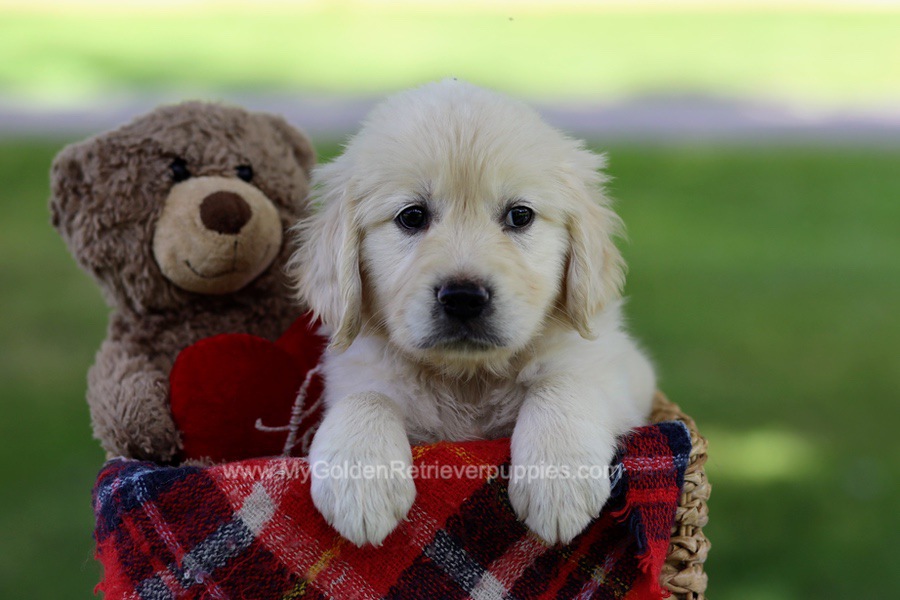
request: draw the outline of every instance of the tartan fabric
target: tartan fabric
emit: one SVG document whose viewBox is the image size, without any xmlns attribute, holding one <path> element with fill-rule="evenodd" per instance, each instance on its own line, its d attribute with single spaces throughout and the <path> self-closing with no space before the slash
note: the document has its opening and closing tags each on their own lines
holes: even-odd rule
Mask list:
<svg viewBox="0 0 900 600">
<path fill-rule="evenodd" d="M 107 600 L 230 599 L 471 598 L 475 599 L 578 598 L 659 598 L 663 593 L 658 583 L 690 448 L 690 436 L 682 423 L 672 422 L 639 428 L 622 441 L 611 499 L 602 514 L 569 545 L 547 546 L 517 521 L 507 498 L 509 440 L 433 444 L 413 447 L 414 462 L 427 479 L 417 479 L 417 499 L 407 518 L 380 548 L 353 546 L 329 527 L 313 506 L 309 493 L 309 464 L 302 458 L 254 459 L 208 467 L 164 467 L 145 462 L 115 458 L 101 470 L 94 491 L 96 554 L 104 569 L 104 580 L 97 587 Z M 458 470 L 450 478 L 435 475 L 446 467 L 474 469 L 478 476 Z"/>
</svg>

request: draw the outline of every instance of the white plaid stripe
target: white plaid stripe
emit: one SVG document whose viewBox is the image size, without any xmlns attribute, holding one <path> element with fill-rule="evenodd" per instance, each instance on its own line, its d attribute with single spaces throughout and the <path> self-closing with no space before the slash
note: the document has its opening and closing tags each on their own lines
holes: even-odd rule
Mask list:
<svg viewBox="0 0 900 600">
<path fill-rule="evenodd" d="M 470 596 L 473 600 L 498 600 L 508 597 L 509 591 L 526 570 L 532 565 L 537 558 L 549 550 L 549 546 L 531 533 L 528 532 L 514 544 L 500 557 L 489 566 L 485 575 L 475 588 L 471 591 Z"/>
<path fill-rule="evenodd" d="M 470 593 L 469 597 L 473 600 L 501 600 L 507 596 L 508 590 L 504 584 L 495 577 L 488 571 L 483 575 L 481 579 L 475 587 Z"/>
<path fill-rule="evenodd" d="M 259 482 L 257 482 L 236 515 L 242 520 L 253 536 L 257 536 L 271 519 L 274 514 L 277 507 L 263 485 Z"/>
</svg>

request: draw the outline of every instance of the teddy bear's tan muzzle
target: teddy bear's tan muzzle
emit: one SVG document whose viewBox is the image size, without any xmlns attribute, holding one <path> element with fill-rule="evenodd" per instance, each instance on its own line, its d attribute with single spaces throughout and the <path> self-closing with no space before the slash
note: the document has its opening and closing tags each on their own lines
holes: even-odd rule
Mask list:
<svg viewBox="0 0 900 600">
<path fill-rule="evenodd" d="M 224 177 L 199 177 L 189 179 L 174 186 L 166 200 L 156 228 L 153 243 L 154 256 L 164 276 L 182 289 L 203 294 L 227 294 L 244 287 L 268 268 L 280 250 L 282 242 L 282 225 L 276 209 L 270 200 L 257 188 L 242 181 Z"/>
</svg>

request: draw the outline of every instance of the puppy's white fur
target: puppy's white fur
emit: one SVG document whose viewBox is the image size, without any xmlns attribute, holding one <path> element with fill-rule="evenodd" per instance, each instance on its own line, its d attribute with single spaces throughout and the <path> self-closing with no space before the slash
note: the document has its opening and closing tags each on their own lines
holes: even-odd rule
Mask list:
<svg viewBox="0 0 900 600">
<path fill-rule="evenodd" d="M 301 244 L 291 262 L 300 294 L 332 331 L 332 345 L 324 360 L 327 413 L 309 451 L 312 464 L 410 465 L 410 443 L 512 436 L 512 468 L 542 465 L 575 469 L 582 465 L 609 465 L 618 436 L 645 421 L 655 386 L 653 369 L 623 329 L 618 298 L 624 278 L 621 257 L 612 240 L 620 224 L 601 191 L 603 159 L 547 125 L 526 105 L 462 82 L 448 80 L 399 94 L 376 108 L 341 156 L 315 173 L 318 213 L 298 226 Z M 312 494 L 315 505 L 340 533 L 355 543 L 380 543 L 406 514 L 415 499 L 414 482 L 402 476 L 354 479 L 313 472 Z M 509 498 L 519 517 L 543 540 L 569 542 L 599 513 L 610 492 L 606 478 L 514 478 L 510 483 Z M 442 343 L 434 291 L 442 282 L 461 278 L 490 284 L 491 312 L 484 320 L 491 333 L 488 344 Z M 409 205 L 424 205 L 432 215 L 426 229 L 411 234 L 394 220 Z M 504 212 L 511 205 L 528 206 L 535 214 L 532 224 L 519 230 L 504 225 Z"/>
</svg>

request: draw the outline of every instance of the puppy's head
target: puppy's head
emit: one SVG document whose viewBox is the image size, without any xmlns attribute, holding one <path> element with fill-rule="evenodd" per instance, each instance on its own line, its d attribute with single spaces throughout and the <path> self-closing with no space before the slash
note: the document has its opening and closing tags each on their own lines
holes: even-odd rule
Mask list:
<svg viewBox="0 0 900 600">
<path fill-rule="evenodd" d="M 602 159 L 544 123 L 535 112 L 522 104 L 462 82 L 444 81 L 397 95 L 376 108 L 340 158 L 319 169 L 315 176 L 319 212 L 299 226 L 300 245 L 291 262 L 300 294 L 333 331 L 333 347 L 346 348 L 362 329 L 385 336 L 406 355 L 425 362 L 497 365 L 525 348 L 547 327 L 570 327 L 590 338 L 593 320 L 605 304 L 618 296 L 623 280 L 622 259 L 611 239 L 620 224 L 600 192 Z"/>
</svg>

